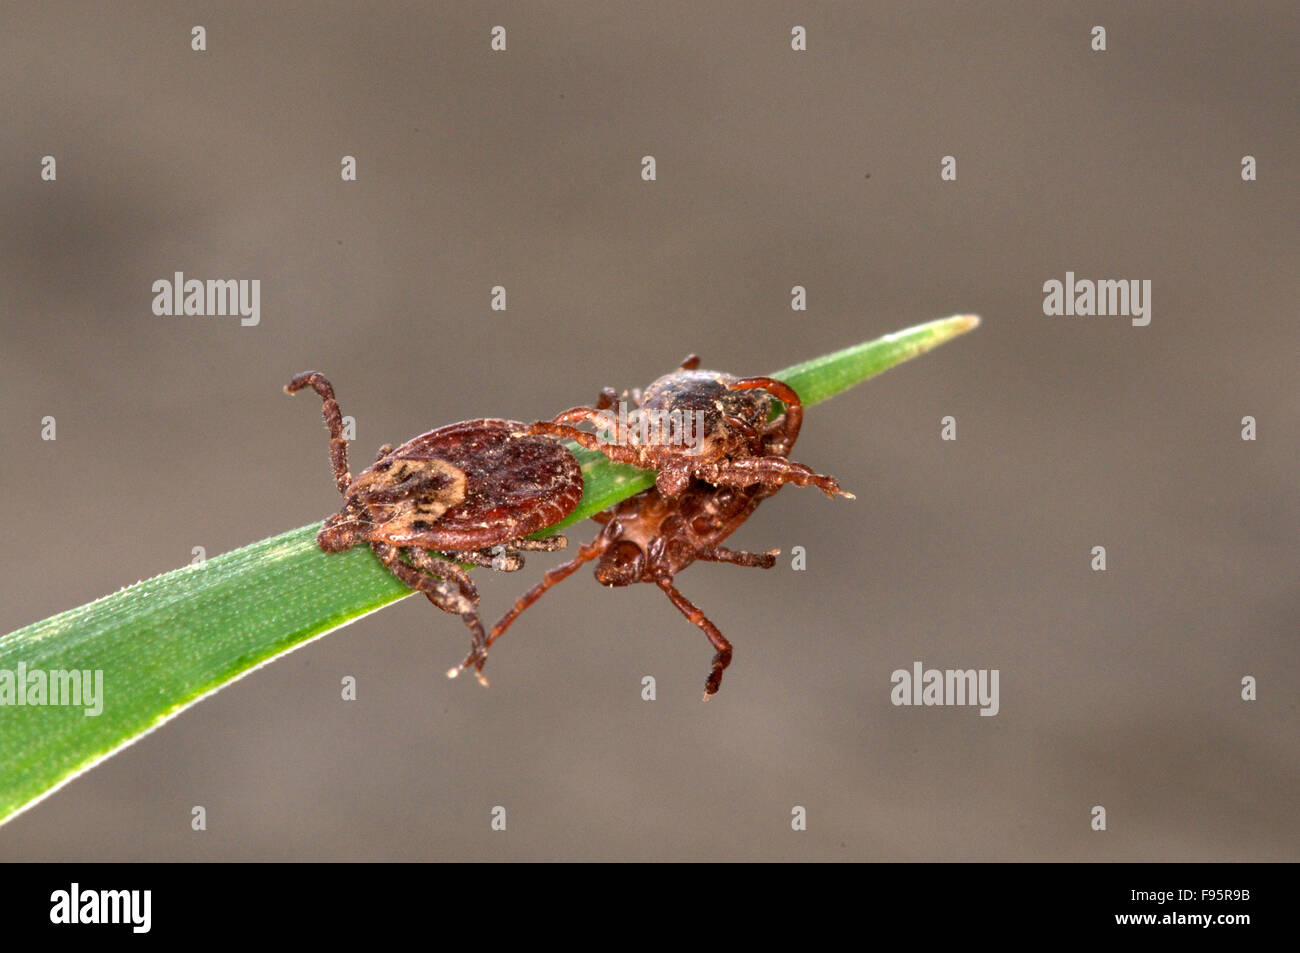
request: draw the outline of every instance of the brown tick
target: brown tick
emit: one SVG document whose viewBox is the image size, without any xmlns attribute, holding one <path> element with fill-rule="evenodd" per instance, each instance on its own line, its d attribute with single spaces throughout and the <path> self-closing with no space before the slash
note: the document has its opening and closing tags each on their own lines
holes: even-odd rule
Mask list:
<svg viewBox="0 0 1300 953">
<path fill-rule="evenodd" d="M 732 659 L 732 646 L 705 614 L 674 587 L 674 576 L 696 560 L 772 569 L 779 550 L 758 553 L 730 550 L 719 545 L 749 517 L 761 502 L 777 492 L 790 472 L 768 461 L 785 461 L 800 431 L 803 407 L 797 394 L 786 385 L 770 378 L 753 378 L 735 383 L 762 388 L 785 404 L 785 412 L 769 424 L 756 425 L 752 459 L 765 461 L 764 467 L 733 472 L 750 474 L 744 486 L 716 486 L 695 478 L 678 496 L 668 498 L 657 486 L 627 499 L 593 518 L 605 527 L 592 543 L 581 545 L 574 559 L 546 573 L 542 581 L 517 600 L 513 608 L 493 627 L 486 643 L 489 648 L 521 614 L 550 588 L 590 561 L 597 558 L 596 581 L 608 587 L 621 587 L 643 582 L 656 584 L 685 617 L 705 633 L 716 652 L 703 694 L 706 701 L 718 691 L 724 670 Z M 486 659 L 486 651 L 469 656 L 462 667 L 473 665 L 480 674 Z M 717 381 L 727 376 L 712 374 L 691 379 Z M 839 487 L 830 477 L 818 477 L 826 486 Z M 708 392 L 715 396 L 719 392 L 709 386 Z"/>
<path fill-rule="evenodd" d="M 333 553 L 366 543 L 398 580 L 423 593 L 437 608 L 459 615 L 472 632 L 471 661 L 485 657 L 486 639 L 477 611 L 478 591 L 459 562 L 513 572 L 524 565 L 520 551 L 562 549 L 567 543 L 562 535 L 533 540 L 526 537 L 566 517 L 577 505 L 584 489 L 580 466 L 572 454 L 556 440 L 522 434 L 524 423 L 486 418 L 448 425 L 415 437 L 394 450 L 390 444 L 381 447 L 376 461 L 354 479 L 349 471 L 340 409 L 329 381 L 313 370 L 296 375 L 284 389 L 290 394 L 309 386 L 323 399 L 323 415 L 330 434 L 331 460 L 336 484 L 345 501 L 343 508 L 325 521 L 316 538 L 321 550 Z"/>
<path fill-rule="evenodd" d="M 829 496 L 845 495 L 834 478 L 820 474 L 765 446 L 772 429 L 773 395 L 781 399 L 772 385 L 789 392 L 787 387 L 766 377 L 739 378 L 720 372 L 698 370 L 699 358 L 691 354 L 678 370 L 655 380 L 643 393 L 632 393 L 633 410 L 612 414 L 616 399 L 613 389 L 606 387 L 595 407 L 576 407 L 558 414 L 552 421 L 534 423 L 527 432 L 568 438 L 615 461 L 656 470 L 656 487 L 664 497 L 677 497 L 696 479 L 716 486 L 740 489 L 757 484 L 776 487 L 787 483 L 816 486 Z M 572 425 L 590 421 L 603 433 L 588 433 Z"/>
</svg>

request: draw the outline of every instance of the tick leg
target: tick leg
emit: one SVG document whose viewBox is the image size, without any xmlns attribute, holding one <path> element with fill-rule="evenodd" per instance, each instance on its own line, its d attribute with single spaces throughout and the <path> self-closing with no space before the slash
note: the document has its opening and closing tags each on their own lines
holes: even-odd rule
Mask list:
<svg viewBox="0 0 1300 953">
<path fill-rule="evenodd" d="M 317 371 L 307 371 L 294 376 L 284 390 L 290 395 L 305 387 L 311 386 L 323 400 L 322 413 L 331 438 L 330 443 L 331 463 L 339 492 L 346 497 L 346 492 L 352 481 L 347 462 L 347 442 L 342 433 L 342 423 L 341 412 L 335 397 L 331 383 Z"/>
<path fill-rule="evenodd" d="M 575 558 L 547 572 L 539 583 L 517 599 L 512 609 L 495 624 L 489 634 L 483 651 L 471 653 L 459 667 L 448 672 L 448 677 L 454 677 L 462 670 L 473 666 L 478 680 L 484 684 L 488 684 L 482 673 L 487 651 L 521 613 L 534 603 L 550 588 L 565 579 L 587 562 L 596 557 L 604 548 L 601 536 L 592 542 L 580 546 Z"/>
<path fill-rule="evenodd" d="M 397 578 L 414 590 L 424 593 L 433 604 L 444 611 L 459 615 L 472 634 L 472 653 L 481 652 L 486 643 L 484 629 L 477 613 L 478 593 L 464 570 L 449 561 L 436 557 L 426 551 L 411 547 L 405 551 L 416 565 L 407 564 L 401 557 L 403 550 L 390 544 L 376 541 L 371 544 L 378 557 Z"/>
<path fill-rule="evenodd" d="M 615 432 L 611 441 L 597 441 L 591 445 L 575 435 L 596 436 L 578 430 L 570 425 L 589 422 L 599 431 L 604 425 L 610 422 L 609 408 L 600 406 L 607 394 L 613 394 L 612 389 L 607 388 L 596 408 L 584 407 L 575 407 L 556 415 L 551 422 L 555 426 L 566 426 L 566 433 L 587 448 L 606 452 L 605 448 L 611 446 L 624 446 L 627 442 L 626 435 Z M 528 432 L 536 432 L 535 428 L 541 425 L 535 425 Z M 618 427 L 617 420 L 614 428 Z M 548 430 L 547 433 L 556 433 Z"/>
<path fill-rule="evenodd" d="M 763 443 L 763 432 L 751 426 L 741 418 L 729 415 L 724 415 L 723 419 L 731 428 L 743 435 L 750 445 L 750 452 L 759 455 L 765 454 Z"/>
<path fill-rule="evenodd" d="M 700 363 L 700 359 L 698 355 L 691 353 L 681 362 L 680 367 L 683 370 L 694 370 L 698 368 Z"/>
<path fill-rule="evenodd" d="M 756 553 L 731 550 L 724 547 L 716 546 L 701 549 L 696 552 L 696 558 L 700 560 L 727 563 L 734 565 L 769 569 L 775 566 L 775 557 L 779 554 L 779 550 L 773 550 L 766 553 Z"/>
<path fill-rule="evenodd" d="M 458 565 L 422 549 L 411 547 L 407 551 L 414 563 L 426 573 L 446 581 L 443 586 L 454 583 L 456 587 L 456 597 L 450 597 L 444 594 L 437 598 L 425 592 L 432 602 L 445 611 L 457 612 L 471 633 L 471 654 L 486 651 L 486 635 L 477 610 L 479 595 L 476 588 L 465 571 Z"/>
<path fill-rule="evenodd" d="M 567 544 L 567 538 L 561 534 L 540 539 L 521 538 L 487 549 L 468 551 L 457 551 L 447 554 L 449 558 L 498 571 L 513 572 L 523 568 L 524 560 L 519 551 L 540 551 L 549 552 L 564 549 Z"/>
<path fill-rule="evenodd" d="M 589 422 L 599 430 L 604 423 L 608 423 L 611 416 L 608 412 L 615 404 L 616 396 L 612 388 L 605 388 L 595 407 L 575 407 L 560 413 L 553 417 L 551 423 L 559 425 L 569 425 Z"/>
<path fill-rule="evenodd" d="M 497 571 L 513 572 L 523 568 L 524 562 L 523 557 L 517 553 L 511 552 L 506 545 L 485 550 L 461 551 L 453 552 L 446 554 L 458 562 L 465 562 L 476 566 L 493 569 Z"/>
<path fill-rule="evenodd" d="M 525 432 L 529 434 L 541 434 L 573 440 L 586 449 L 597 451 L 613 461 L 639 466 L 639 448 L 602 441 L 597 434 L 585 432 L 565 423 L 547 422 L 543 421 L 531 424 Z M 593 414 L 597 412 L 587 408 L 574 408 Z"/>
<path fill-rule="evenodd" d="M 455 584 L 459 592 L 475 606 L 479 603 L 479 594 L 468 573 L 455 562 L 424 549 L 416 547 L 406 547 L 403 551 L 417 568 L 434 577 Z"/>
<path fill-rule="evenodd" d="M 774 454 L 784 457 L 788 455 L 801 429 L 803 406 L 798 394 L 784 382 L 769 377 L 754 377 L 742 379 L 733 383 L 729 389 L 737 390 L 746 389 L 764 389 L 787 405 L 785 413 L 773 423 L 773 428 L 780 428 L 781 436 L 771 450 Z"/>
<path fill-rule="evenodd" d="M 843 491 L 835 478 L 817 473 L 806 466 L 778 456 L 766 456 L 723 461 L 705 466 L 695 471 L 694 476 L 714 485 L 742 488 L 756 484 L 761 484 L 767 487 L 778 487 L 790 482 L 799 486 L 817 486 L 829 497 L 839 495 L 852 499 L 854 494 Z"/>
<path fill-rule="evenodd" d="M 523 551 L 535 551 L 552 552 L 567 548 L 567 538 L 563 535 L 555 535 L 538 539 L 522 538 L 514 540 L 507 545 L 511 548 Z"/>
<path fill-rule="evenodd" d="M 589 421 L 595 423 L 598 417 L 603 416 L 602 411 L 608 408 L 578 406 L 565 411 L 552 418 L 552 423 L 563 424 L 569 424 L 585 422 Z"/>
<path fill-rule="evenodd" d="M 659 587 L 688 620 L 703 630 L 716 651 L 712 664 L 711 672 L 706 681 L 704 696 L 705 702 L 718 691 L 724 670 L 730 664 L 732 656 L 732 646 L 701 610 L 675 589 L 671 578 L 660 578 L 655 581 Z"/>
<path fill-rule="evenodd" d="M 656 488 L 661 495 L 670 499 L 680 496 L 691 485 L 692 473 L 688 466 L 669 462 L 660 468 L 656 474 Z"/>
</svg>

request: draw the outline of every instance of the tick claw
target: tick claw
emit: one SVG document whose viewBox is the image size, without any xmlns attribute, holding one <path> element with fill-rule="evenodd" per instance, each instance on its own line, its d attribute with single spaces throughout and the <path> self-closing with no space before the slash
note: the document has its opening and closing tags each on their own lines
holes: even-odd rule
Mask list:
<svg viewBox="0 0 1300 953">
<path fill-rule="evenodd" d="M 473 668 L 475 677 L 481 686 L 487 687 L 490 683 L 482 673 L 482 665 L 486 660 L 486 656 L 480 656 L 476 653 L 471 653 L 460 665 L 449 670 L 446 675 L 450 678 L 456 678 L 461 671 L 467 671 Z"/>
</svg>

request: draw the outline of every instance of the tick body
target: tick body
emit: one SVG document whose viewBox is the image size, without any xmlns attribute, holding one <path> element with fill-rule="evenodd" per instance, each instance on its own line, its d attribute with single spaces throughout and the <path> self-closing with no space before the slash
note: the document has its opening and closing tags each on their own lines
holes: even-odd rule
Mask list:
<svg viewBox="0 0 1300 953">
<path fill-rule="evenodd" d="M 562 549 L 567 542 L 563 535 L 534 540 L 526 537 L 564 518 L 577 506 L 583 491 L 581 468 L 572 454 L 555 439 L 523 434 L 525 423 L 487 418 L 453 424 L 425 433 L 396 448 L 382 446 L 375 462 L 354 478 L 349 471 L 341 414 L 331 383 L 316 371 L 297 374 L 284 389 L 290 394 L 309 386 L 321 396 L 323 416 L 330 433 L 331 462 L 337 487 L 345 500 L 342 510 L 326 519 L 316 539 L 325 552 L 338 552 L 366 543 L 402 582 L 423 593 L 437 608 L 460 615 L 472 634 L 470 660 L 484 657 L 487 640 L 476 609 L 480 596 L 461 563 L 512 571 L 523 567 L 522 551 Z"/>
<path fill-rule="evenodd" d="M 675 497 L 685 492 L 693 480 L 739 489 L 756 484 L 779 486 L 787 483 L 818 487 L 829 496 L 844 495 L 836 480 L 788 459 L 789 445 L 782 445 L 771 418 L 775 397 L 788 405 L 794 392 L 782 383 L 766 377 L 740 378 L 725 373 L 698 369 L 699 359 L 691 354 L 676 371 L 662 377 L 630 397 L 634 407 L 627 415 L 627 427 L 617 427 L 612 439 L 577 429 L 575 424 L 590 423 L 607 432 L 617 419 L 610 411 L 617 399 L 612 389 L 605 389 L 595 407 L 576 407 L 530 427 L 528 432 L 563 437 L 604 454 L 608 459 L 656 471 L 656 488 L 666 497 Z M 665 420 L 677 420 L 677 429 L 663 426 Z M 641 433 L 654 434 L 648 442 L 641 442 Z M 644 426 L 647 420 L 655 420 L 655 427 Z M 689 429 L 689 441 L 682 439 Z"/>
<path fill-rule="evenodd" d="M 675 587 L 674 576 L 697 560 L 772 569 L 778 550 L 756 553 L 728 549 L 719 545 L 747 519 L 762 501 L 775 494 L 783 484 L 780 467 L 770 467 L 749 478 L 744 486 L 715 485 L 700 479 L 690 479 L 685 489 L 674 496 L 665 495 L 657 486 L 633 496 L 594 518 L 605 526 L 593 541 L 580 547 L 572 560 L 546 573 L 542 581 L 517 600 L 514 606 L 491 630 L 486 644 L 489 648 L 517 618 L 549 589 L 587 563 L 596 559 L 595 578 L 606 587 L 621 587 L 639 583 L 654 583 L 687 619 L 702 630 L 716 651 L 704 689 L 705 701 L 718 691 L 724 671 L 732 659 L 732 646 L 707 616 Z M 800 431 L 803 407 L 795 391 L 779 381 L 761 378 L 761 386 L 784 402 L 785 414 L 755 430 L 752 459 L 785 461 Z M 487 654 L 481 653 L 463 663 L 481 672 Z"/>
</svg>

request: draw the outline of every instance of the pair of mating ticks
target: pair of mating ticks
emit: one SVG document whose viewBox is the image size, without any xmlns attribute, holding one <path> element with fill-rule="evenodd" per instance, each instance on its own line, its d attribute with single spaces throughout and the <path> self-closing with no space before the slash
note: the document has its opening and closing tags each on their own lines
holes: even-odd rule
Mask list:
<svg viewBox="0 0 1300 953">
<path fill-rule="evenodd" d="M 769 377 L 737 378 L 729 374 L 698 369 L 699 359 L 692 354 L 674 371 L 631 396 L 634 408 L 627 416 L 629 431 L 646 415 L 663 422 L 672 414 L 701 423 L 694 446 L 684 446 L 667 435 L 644 443 L 612 442 L 573 426 L 585 421 L 603 427 L 618 396 L 605 387 L 595 407 L 577 407 L 533 425 L 491 418 L 467 421 L 432 430 L 398 447 L 382 446 L 375 462 L 354 479 L 349 471 L 340 410 L 330 382 L 315 370 L 298 374 L 284 389 L 290 394 L 310 386 L 322 397 L 336 485 L 346 501 L 341 511 L 325 520 L 316 540 L 325 552 L 338 552 L 366 542 L 395 576 L 444 611 L 459 614 L 472 633 L 472 650 L 450 676 L 473 666 L 480 683 L 489 648 L 522 611 L 589 560 L 598 559 L 595 577 L 605 587 L 654 582 L 686 617 L 704 632 L 716 651 L 705 687 L 705 701 L 717 691 L 733 649 L 714 624 L 673 586 L 674 575 L 696 560 L 773 568 L 778 550 L 754 554 L 719 546 L 764 500 L 786 483 L 818 487 L 829 496 L 845 495 L 836 480 L 787 459 L 802 423 L 802 403 L 792 387 Z M 582 467 L 560 440 L 568 438 L 615 461 L 656 470 L 656 485 L 592 517 L 605 528 L 570 561 L 550 571 L 486 635 L 477 612 L 478 592 L 460 563 L 511 571 L 523 567 L 522 551 L 564 549 L 566 537 L 528 538 L 572 513 L 583 495 Z M 771 420 L 778 399 L 785 411 Z"/>
</svg>

